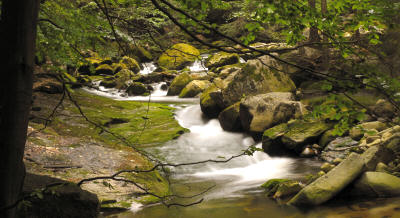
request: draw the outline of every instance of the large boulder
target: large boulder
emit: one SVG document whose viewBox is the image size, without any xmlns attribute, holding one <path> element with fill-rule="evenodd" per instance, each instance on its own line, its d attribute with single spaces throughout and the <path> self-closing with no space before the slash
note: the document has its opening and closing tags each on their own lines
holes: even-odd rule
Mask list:
<svg viewBox="0 0 400 218">
<path fill-rule="evenodd" d="M 148 91 L 145 85 L 141 83 L 137 82 L 135 82 L 130 85 L 129 86 L 126 91 L 130 97 L 131 96 L 142 95 L 146 93 L 147 91 L 148 93 Z"/>
<path fill-rule="evenodd" d="M 183 72 L 174 79 L 171 84 L 167 94 L 169 96 L 179 95 L 184 88 L 185 88 L 187 84 L 189 84 L 192 80 L 191 76 L 186 72 Z"/>
<path fill-rule="evenodd" d="M 294 197 L 288 202 L 289 205 L 298 206 L 312 206 L 319 205 L 331 199 L 339 193 L 361 175 L 364 171 L 374 170 L 377 164 L 381 161 L 385 161 L 390 154 L 388 150 L 383 146 L 373 146 L 360 156 L 360 154 L 352 153 L 342 162 L 337 166 L 304 188 Z"/>
<path fill-rule="evenodd" d="M 379 99 L 373 107 L 373 113 L 381 117 L 388 118 L 393 118 L 396 114 L 396 109 L 391 103 L 386 100 L 382 99 Z"/>
<path fill-rule="evenodd" d="M 120 60 L 120 64 L 123 66 L 126 66 L 126 68 L 132 71 L 132 72 L 137 73 L 140 71 L 140 67 L 137 61 L 134 59 L 130 57 L 126 56 L 125 56 Z M 125 67 L 122 67 L 124 68 L 125 68 Z"/>
<path fill-rule="evenodd" d="M 283 135 L 281 139 L 286 148 L 297 153 L 301 153 L 305 145 L 315 142 L 323 133 L 331 128 L 331 125 L 324 122 L 318 121 L 309 122 L 298 120 L 292 123 L 291 123 L 289 128 L 287 132 Z"/>
<path fill-rule="evenodd" d="M 180 70 L 194 62 L 195 60 L 199 58 L 200 52 L 194 47 L 188 44 L 181 43 L 173 45 L 170 49 L 169 49 L 164 52 L 159 58 L 158 63 L 160 67 L 163 67 L 172 70 Z"/>
<path fill-rule="evenodd" d="M 95 74 L 98 75 L 112 75 L 114 74 L 114 70 L 110 65 L 106 64 L 103 64 L 99 66 L 95 69 Z"/>
<path fill-rule="evenodd" d="M 288 130 L 289 126 L 287 123 L 283 123 L 268 129 L 263 133 L 262 140 L 262 147 L 264 151 L 268 154 L 272 156 L 277 155 L 282 155 L 286 153 L 287 153 L 287 149 L 284 146 L 281 140 L 281 138 Z"/>
<path fill-rule="evenodd" d="M 365 197 L 389 197 L 400 196 L 400 178 L 386 173 L 380 172 L 365 172 L 354 184 L 353 189 L 350 194 L 360 197 L 360 196 Z"/>
<path fill-rule="evenodd" d="M 204 114 L 210 118 L 216 118 L 223 109 L 223 105 L 222 94 L 221 89 L 217 88 L 217 86 L 213 84 L 205 90 L 200 96 L 200 103 L 201 109 Z"/>
<path fill-rule="evenodd" d="M 139 45 L 135 45 L 132 47 L 133 55 L 138 58 L 139 61 L 143 63 L 144 62 L 148 62 L 153 60 L 153 57 L 150 52 L 146 50 L 146 49 Z"/>
<path fill-rule="evenodd" d="M 206 61 L 205 65 L 207 68 L 211 68 L 220 67 L 226 65 L 230 65 L 234 64 L 239 63 L 240 58 L 239 55 L 232 53 L 222 52 L 218 52 L 218 53 L 211 55 Z"/>
<path fill-rule="evenodd" d="M 247 96 L 273 92 L 294 92 L 296 88 L 293 82 L 286 73 L 287 68 L 288 67 L 267 56 L 263 56 L 255 60 L 249 60 L 242 70 L 234 75 L 226 81 L 226 87 L 222 91 L 224 102 L 226 107 L 240 101 L 243 96 Z"/>
<path fill-rule="evenodd" d="M 208 81 L 204 80 L 193 80 L 185 86 L 185 87 L 181 92 L 179 95 L 180 98 L 188 98 L 197 96 L 199 94 L 209 87 L 212 84 Z"/>
<path fill-rule="evenodd" d="M 232 105 L 227 108 L 220 113 L 218 117 L 220 124 L 223 129 L 227 131 L 238 131 L 242 129 L 240 118 L 240 112 L 239 114 L 240 106 L 240 102 L 237 103 Z"/>
<path fill-rule="evenodd" d="M 303 115 L 304 109 L 300 102 L 294 101 L 294 97 L 292 93 L 286 92 L 271 92 L 273 93 L 262 94 L 254 96 L 250 96 L 245 98 L 241 101 L 240 108 L 240 117 L 242 125 L 245 130 L 250 132 L 261 133 L 266 129 L 278 124 L 288 121 L 293 118 L 298 118 Z"/>
</svg>

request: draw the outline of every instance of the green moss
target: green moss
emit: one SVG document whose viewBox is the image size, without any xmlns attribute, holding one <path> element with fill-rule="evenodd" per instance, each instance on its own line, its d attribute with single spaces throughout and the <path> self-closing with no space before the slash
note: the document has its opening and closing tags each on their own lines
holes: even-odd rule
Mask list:
<svg viewBox="0 0 400 218">
<path fill-rule="evenodd" d="M 216 67 L 220 67 L 226 65 L 230 65 L 234 64 L 239 63 L 239 59 L 240 59 L 239 55 L 225 52 L 219 52 L 215 54 L 210 56 L 206 61 L 206 67 L 211 68 Z"/>
<path fill-rule="evenodd" d="M 280 136 L 286 132 L 288 128 L 288 124 L 287 123 L 283 123 L 279 125 L 278 125 L 266 130 L 263 134 L 263 141 L 264 139 L 265 138 L 271 139 L 273 140 Z"/>
<path fill-rule="evenodd" d="M 168 91 L 167 95 L 171 96 L 175 95 L 179 95 L 181 92 L 185 87 L 188 84 L 193 80 L 190 75 L 186 72 L 184 72 L 182 73 L 176 77 L 175 78 L 172 82 L 168 90 Z"/>
<path fill-rule="evenodd" d="M 161 55 L 158 61 L 159 66 L 164 67 L 171 70 L 180 69 L 182 69 L 189 64 L 193 62 L 197 59 L 199 58 L 200 52 L 194 47 L 188 44 L 181 43 L 177 44 L 176 44 L 166 51 Z"/>
<path fill-rule="evenodd" d="M 114 71 L 112 67 L 107 64 L 103 64 L 97 67 L 95 73 L 96 71 L 96 75 L 104 74 L 109 75 L 113 75 L 114 73 Z"/>
<path fill-rule="evenodd" d="M 140 67 L 137 61 L 134 59 L 130 57 L 126 56 L 125 56 L 120 60 L 120 64 L 123 65 L 125 65 L 127 68 L 128 69 L 135 73 L 138 73 L 140 71 Z M 122 69 L 124 68 L 123 66 Z"/>
<path fill-rule="evenodd" d="M 137 146 L 150 146 L 159 145 L 175 138 L 188 130 L 180 126 L 174 118 L 174 108 L 169 107 L 162 104 L 151 103 L 149 108 L 148 115 L 146 114 L 147 108 L 147 103 L 127 101 L 115 101 L 104 97 L 92 95 L 82 91 L 78 90 L 75 96 L 87 117 L 99 124 L 103 124 L 113 118 L 119 118 L 129 120 L 127 123 L 112 125 L 109 130 L 125 137 L 133 144 Z M 103 132 L 93 126 L 89 125 L 80 115 L 76 107 L 69 105 L 66 109 L 76 115 L 78 118 L 57 118 L 49 125 L 57 132 L 62 135 L 95 139 L 105 143 L 113 147 L 121 142 L 111 135 Z M 145 124 L 146 126 L 145 130 L 141 133 Z"/>
<path fill-rule="evenodd" d="M 274 195 L 277 190 L 280 184 L 282 183 L 291 181 L 292 180 L 284 179 L 271 179 L 269 180 L 260 186 L 265 189 L 267 193 L 267 195 Z"/>
</svg>

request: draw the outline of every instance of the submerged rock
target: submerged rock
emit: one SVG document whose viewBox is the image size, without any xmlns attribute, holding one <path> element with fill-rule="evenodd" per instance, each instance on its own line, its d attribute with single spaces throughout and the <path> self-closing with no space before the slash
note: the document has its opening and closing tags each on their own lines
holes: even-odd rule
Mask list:
<svg viewBox="0 0 400 218">
<path fill-rule="evenodd" d="M 242 129 L 240 118 L 240 112 L 239 114 L 240 106 L 240 102 L 237 103 L 227 108 L 220 113 L 218 117 L 220 123 L 222 128 L 227 131 L 238 131 Z"/>
<path fill-rule="evenodd" d="M 182 73 L 176 77 L 175 78 L 172 82 L 168 90 L 168 91 L 167 95 L 170 96 L 179 95 L 181 92 L 186 86 L 188 84 L 193 80 L 187 72 L 184 72 Z"/>
<path fill-rule="evenodd" d="M 294 101 L 294 97 L 292 93 L 284 92 L 274 92 L 270 93 L 247 97 L 241 101 L 240 108 L 240 117 L 242 125 L 245 130 L 250 132 L 261 133 L 266 129 L 275 125 L 286 122 L 293 118 L 299 118 L 303 115 L 304 109 L 303 105 L 300 102 Z"/>
<path fill-rule="evenodd" d="M 269 180 L 260 187 L 264 188 L 266 191 L 268 196 L 271 196 L 276 199 L 279 198 L 284 198 L 292 196 L 298 193 L 302 188 L 301 184 L 297 181 L 295 181 L 287 179 L 272 179 L 270 180 Z"/>
<path fill-rule="evenodd" d="M 188 44 L 181 43 L 173 45 L 170 49 L 169 49 L 164 52 L 159 58 L 158 63 L 160 67 L 163 67 L 172 70 L 179 70 L 184 68 L 192 63 L 197 59 L 199 58 L 200 54 L 200 52 L 194 47 Z"/>
<path fill-rule="evenodd" d="M 208 81 L 204 80 L 193 80 L 185 86 L 185 87 L 181 92 L 179 95 L 180 98 L 188 98 L 197 96 L 199 94 L 209 87 L 212 84 Z"/>
</svg>

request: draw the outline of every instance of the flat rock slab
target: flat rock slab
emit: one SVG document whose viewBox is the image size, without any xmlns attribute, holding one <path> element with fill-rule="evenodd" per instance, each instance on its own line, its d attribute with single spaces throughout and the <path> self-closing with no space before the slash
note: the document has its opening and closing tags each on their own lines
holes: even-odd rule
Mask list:
<svg viewBox="0 0 400 218">
<path fill-rule="evenodd" d="M 312 206 L 319 205 L 329 200 L 335 196 L 363 173 L 368 170 L 374 170 L 378 162 L 386 160 L 390 154 L 387 149 L 382 146 L 374 146 L 365 151 L 361 156 L 360 154 L 352 153 L 341 163 L 326 174 L 322 176 L 309 185 L 304 188 L 293 198 L 288 203 L 289 205 L 298 206 Z"/>
<path fill-rule="evenodd" d="M 302 206 L 319 205 L 327 201 L 333 197 L 337 194 L 353 181 L 363 172 L 364 166 L 361 155 L 355 153 L 351 153 L 349 157 L 340 164 L 325 175 L 319 178 L 315 181 L 301 190 L 297 195 L 288 202 L 289 205 L 298 206 Z"/>
</svg>

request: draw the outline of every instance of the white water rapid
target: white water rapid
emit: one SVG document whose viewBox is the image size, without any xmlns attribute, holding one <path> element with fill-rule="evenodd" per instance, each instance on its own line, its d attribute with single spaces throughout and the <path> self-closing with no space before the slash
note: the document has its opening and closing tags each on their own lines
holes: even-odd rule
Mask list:
<svg viewBox="0 0 400 218">
<path fill-rule="evenodd" d="M 299 163 L 304 166 L 308 164 L 308 168 L 313 166 L 317 167 L 317 164 L 311 161 L 289 158 L 272 158 L 262 152 L 257 152 L 252 156 L 243 156 L 232 160 L 227 163 L 209 163 L 171 169 L 176 172 L 176 178 L 185 180 L 200 181 L 214 181 L 217 185 L 215 189 L 207 197 L 212 198 L 241 196 L 244 191 L 257 187 L 269 179 L 276 178 L 292 178 L 301 176 L 298 170 Z M 209 120 L 204 118 L 199 105 L 180 105 L 176 114 L 176 118 L 182 126 L 189 129 L 191 133 L 186 133 L 176 140 L 167 143 L 160 148 L 156 148 L 168 162 L 179 163 L 193 162 L 207 160 L 211 159 L 216 160 L 223 160 L 241 153 L 255 143 L 251 137 L 242 133 L 233 133 L 224 131 L 220 126 L 218 119 Z M 261 143 L 256 146 L 260 147 Z"/>
</svg>

